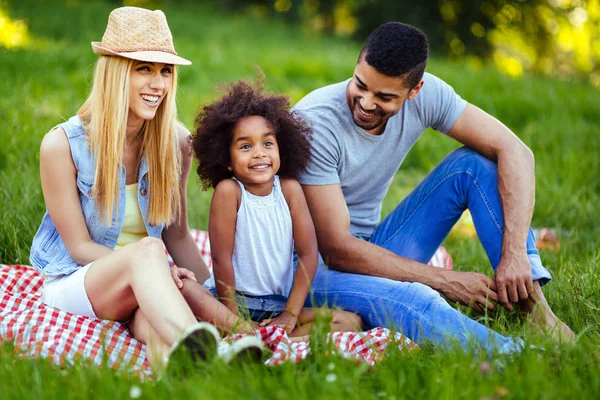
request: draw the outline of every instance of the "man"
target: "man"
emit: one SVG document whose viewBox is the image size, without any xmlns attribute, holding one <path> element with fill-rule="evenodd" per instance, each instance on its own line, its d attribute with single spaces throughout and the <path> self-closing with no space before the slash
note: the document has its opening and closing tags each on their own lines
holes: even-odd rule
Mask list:
<svg viewBox="0 0 600 400">
<path fill-rule="evenodd" d="M 469 306 L 481 313 L 495 310 L 495 301 L 511 311 L 516 303 L 520 310 L 531 314 L 532 325 L 548 331 L 558 340 L 574 338 L 572 331 L 553 314 L 540 288 L 552 278 L 542 264 L 529 226 L 534 206 L 534 158 L 530 150 L 504 125 L 483 111 L 460 98 L 449 85 L 425 71 L 429 53 L 427 40 L 423 32 L 412 26 L 394 22 L 382 25 L 369 36 L 361 52 L 352 79 L 316 90 L 301 100 L 294 108 L 313 124 L 312 161 L 300 180 L 315 224 L 321 259 L 313 285 L 313 303 L 336 305 L 359 314 L 368 326 L 389 325 L 399 329 L 418 343 L 428 341 L 442 345 L 456 339 L 466 349 L 472 340 L 490 351 L 514 351 L 522 344 L 519 340 L 501 336 L 453 309 L 440 295 Z M 452 153 L 380 224 L 381 203 L 395 174 L 412 145 L 429 126 L 466 145 Z M 425 265 L 466 208 L 470 210 L 479 236 L 495 271 L 492 279 L 480 273 L 445 270 Z"/>
</svg>

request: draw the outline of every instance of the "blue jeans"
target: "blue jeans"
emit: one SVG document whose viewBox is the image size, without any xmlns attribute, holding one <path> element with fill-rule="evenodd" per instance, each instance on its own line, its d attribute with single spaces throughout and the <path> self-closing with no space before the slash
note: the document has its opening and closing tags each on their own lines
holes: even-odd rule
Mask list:
<svg viewBox="0 0 600 400">
<path fill-rule="evenodd" d="M 477 232 L 493 268 L 497 267 L 500 260 L 503 235 L 503 214 L 497 183 L 497 164 L 473 151 L 463 147 L 453 152 L 438 166 L 379 225 L 369 240 L 401 256 L 424 263 L 428 262 L 465 209 L 470 210 Z M 482 346 L 487 353 L 516 351 L 522 347 L 522 340 L 502 336 L 459 312 L 448 304 L 436 290 L 419 283 L 403 282 L 377 277 L 340 272 L 329 268 L 321 261 L 312 285 L 311 297 L 307 299 L 307 306 L 320 306 L 325 304 L 360 314 L 368 328 L 376 326 L 386 326 L 397 329 L 419 344 L 429 341 L 435 345 L 446 346 L 456 341 L 466 350 L 470 344 Z M 527 241 L 527 250 L 532 269 L 533 280 L 539 280 L 542 285 L 551 279 L 549 272 L 542 266 L 531 229 Z"/>
<path fill-rule="evenodd" d="M 240 292 L 236 292 L 236 298 L 238 306 L 238 309 L 241 315 L 248 315 L 252 321 L 260 322 L 265 319 L 274 317 L 283 312 L 287 303 L 287 297 L 280 295 L 272 295 L 256 296 L 247 294 Z M 215 298 L 219 298 L 215 288 L 208 288 Z"/>
</svg>

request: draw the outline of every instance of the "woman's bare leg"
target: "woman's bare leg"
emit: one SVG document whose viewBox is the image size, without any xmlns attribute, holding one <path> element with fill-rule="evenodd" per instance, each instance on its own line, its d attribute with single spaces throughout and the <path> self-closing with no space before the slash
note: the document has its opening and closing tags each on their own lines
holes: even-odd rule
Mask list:
<svg viewBox="0 0 600 400">
<path fill-rule="evenodd" d="M 304 337 L 310 333 L 310 330 L 317 319 L 331 319 L 330 329 L 332 332 L 339 331 L 343 332 L 348 331 L 358 332 L 363 330 L 363 322 L 361 317 L 356 314 L 349 312 L 340 310 L 324 308 L 303 308 L 299 316 L 297 325 L 290 335 L 290 337 Z"/>
<path fill-rule="evenodd" d="M 165 345 L 172 345 L 183 331 L 196 323 L 196 319 L 179 290 L 172 279 L 162 242 L 157 238 L 147 237 L 99 259 L 91 266 L 85 277 L 85 288 L 95 313 L 99 318 L 112 320 L 123 321 L 131 318 L 135 310 L 139 307 L 149 325 Z"/>
<path fill-rule="evenodd" d="M 184 279 L 181 292 L 191 309 L 193 313 L 199 320 L 209 322 L 214 325 L 221 331 L 227 333 L 231 332 L 240 333 L 254 333 L 254 327 L 252 323 L 243 319 L 231 312 L 228 308 L 212 295 L 213 294 L 197 282 L 189 279 Z"/>
<path fill-rule="evenodd" d="M 146 345 L 146 355 L 151 368 L 154 371 L 160 371 L 164 366 L 163 364 L 170 348 L 154 330 L 151 326 L 141 310 L 138 308 L 134 313 L 132 320 L 127 324 L 130 331 L 135 338 Z"/>
</svg>

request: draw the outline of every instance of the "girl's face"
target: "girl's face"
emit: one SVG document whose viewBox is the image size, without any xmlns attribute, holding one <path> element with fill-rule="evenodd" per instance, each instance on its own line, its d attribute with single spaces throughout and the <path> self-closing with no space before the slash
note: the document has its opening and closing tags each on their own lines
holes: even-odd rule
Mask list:
<svg viewBox="0 0 600 400">
<path fill-rule="evenodd" d="M 240 120 L 234 127 L 232 141 L 230 145 L 231 167 L 235 178 L 242 182 L 248 191 L 255 195 L 264 196 L 271 193 L 274 176 L 280 168 L 279 150 L 274 129 L 268 120 L 261 116 L 249 116 Z"/>
<path fill-rule="evenodd" d="M 166 96 L 171 85 L 173 66 L 169 64 L 136 61 L 133 65 L 130 74 L 129 118 L 130 122 L 137 122 L 141 123 L 145 120 L 150 120 L 154 118 L 158 108 Z"/>
</svg>

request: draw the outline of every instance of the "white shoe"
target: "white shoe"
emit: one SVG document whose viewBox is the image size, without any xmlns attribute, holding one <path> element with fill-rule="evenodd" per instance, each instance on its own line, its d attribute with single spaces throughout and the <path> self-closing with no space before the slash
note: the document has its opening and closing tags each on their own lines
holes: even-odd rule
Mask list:
<svg viewBox="0 0 600 400">
<path fill-rule="evenodd" d="M 200 361 L 208 361 L 215 357 L 217 353 L 217 348 L 218 344 L 221 339 L 218 330 L 212 325 L 205 322 L 200 322 L 185 330 L 170 348 L 167 357 L 167 363 L 172 363 L 174 362 L 183 363 L 191 361 L 193 365 Z"/>
<path fill-rule="evenodd" d="M 264 345 L 261 339 L 254 336 L 245 336 L 230 344 L 221 341 L 221 343 L 218 348 L 218 357 L 222 359 L 227 364 L 233 362 L 231 361 L 254 363 L 262 362 L 262 358 L 264 350 Z"/>
</svg>

